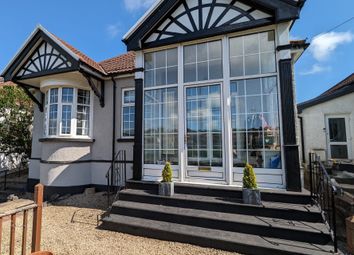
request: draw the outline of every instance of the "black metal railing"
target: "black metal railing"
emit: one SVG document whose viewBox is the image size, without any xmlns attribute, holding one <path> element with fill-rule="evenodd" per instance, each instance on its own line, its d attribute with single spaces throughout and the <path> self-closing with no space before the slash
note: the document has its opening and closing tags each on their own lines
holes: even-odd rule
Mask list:
<svg viewBox="0 0 354 255">
<path fill-rule="evenodd" d="M 318 155 L 314 153 L 309 153 L 309 158 L 310 188 L 311 196 L 313 201 L 321 210 L 322 217 L 330 231 L 334 246 L 334 252 L 337 253 L 338 252 L 337 243 L 337 235 L 336 214 L 336 210 L 335 197 L 338 193 L 338 190 L 320 159 Z"/>
<path fill-rule="evenodd" d="M 118 151 L 109 169 L 106 174 L 107 184 L 107 190 L 108 208 L 109 206 L 109 209 L 113 202 L 117 200 L 119 195 L 120 191 L 125 188 L 126 184 L 126 152 L 125 150 L 122 150 Z M 113 197 L 113 200 L 110 199 Z"/>
</svg>

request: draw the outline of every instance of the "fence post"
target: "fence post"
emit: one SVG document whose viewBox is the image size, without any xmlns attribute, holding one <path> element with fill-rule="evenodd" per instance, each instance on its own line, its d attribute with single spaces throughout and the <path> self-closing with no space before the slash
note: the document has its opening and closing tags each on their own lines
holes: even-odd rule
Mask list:
<svg viewBox="0 0 354 255">
<path fill-rule="evenodd" d="M 33 230 L 32 239 L 32 246 L 31 251 L 34 252 L 40 251 L 41 235 L 42 216 L 43 202 L 43 194 L 44 186 L 41 184 L 39 184 L 35 186 L 34 200 L 37 205 L 33 212 L 33 227 L 32 232 Z"/>
</svg>

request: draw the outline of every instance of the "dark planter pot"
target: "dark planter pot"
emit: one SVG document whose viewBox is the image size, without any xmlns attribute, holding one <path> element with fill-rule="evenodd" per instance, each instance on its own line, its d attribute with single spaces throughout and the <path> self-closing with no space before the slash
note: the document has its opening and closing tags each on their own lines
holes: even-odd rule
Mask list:
<svg viewBox="0 0 354 255">
<path fill-rule="evenodd" d="M 256 189 L 243 189 L 243 203 L 248 204 L 257 205 L 261 205 L 261 197 L 260 190 Z"/>
<path fill-rule="evenodd" d="M 163 182 L 159 183 L 159 195 L 162 196 L 173 196 L 174 194 L 174 183 L 172 182 Z"/>
</svg>

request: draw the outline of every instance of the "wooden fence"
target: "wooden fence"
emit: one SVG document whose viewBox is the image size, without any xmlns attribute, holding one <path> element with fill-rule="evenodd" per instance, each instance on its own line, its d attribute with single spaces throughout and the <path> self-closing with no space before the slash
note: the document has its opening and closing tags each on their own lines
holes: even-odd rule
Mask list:
<svg viewBox="0 0 354 255">
<path fill-rule="evenodd" d="M 11 220 L 10 229 L 10 233 L 9 254 L 14 255 L 16 242 L 15 243 L 16 229 L 16 221 L 18 216 L 22 215 L 23 219 L 22 220 L 22 231 L 21 254 L 26 255 L 27 238 L 28 226 L 28 216 L 30 211 L 33 210 L 33 216 L 32 239 L 31 252 L 35 252 L 40 251 L 41 235 L 42 216 L 43 202 L 43 185 L 39 184 L 35 186 L 34 202 L 19 209 L 13 210 L 0 215 L 0 255 L 2 248 L 2 241 L 3 225 L 4 221 L 8 219 Z"/>
</svg>

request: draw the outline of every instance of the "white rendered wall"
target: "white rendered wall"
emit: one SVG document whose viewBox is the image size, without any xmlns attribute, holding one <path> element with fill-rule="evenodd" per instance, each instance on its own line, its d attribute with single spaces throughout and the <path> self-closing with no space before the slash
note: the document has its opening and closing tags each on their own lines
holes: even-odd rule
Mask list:
<svg viewBox="0 0 354 255">
<path fill-rule="evenodd" d="M 304 141 L 304 150 L 307 163 L 308 161 L 308 153 L 313 150 L 319 151 L 323 150 L 321 158 L 326 157 L 327 147 L 327 143 L 325 130 L 326 124 L 326 115 L 345 115 L 349 116 L 349 127 L 350 133 L 346 135 L 348 136 L 348 140 L 352 149 L 354 148 L 354 144 L 353 140 L 354 134 L 354 93 L 349 94 L 321 104 L 316 105 L 306 109 L 299 115 L 303 117 Z M 350 155 L 348 155 L 350 159 L 354 159 L 353 153 Z"/>
</svg>

